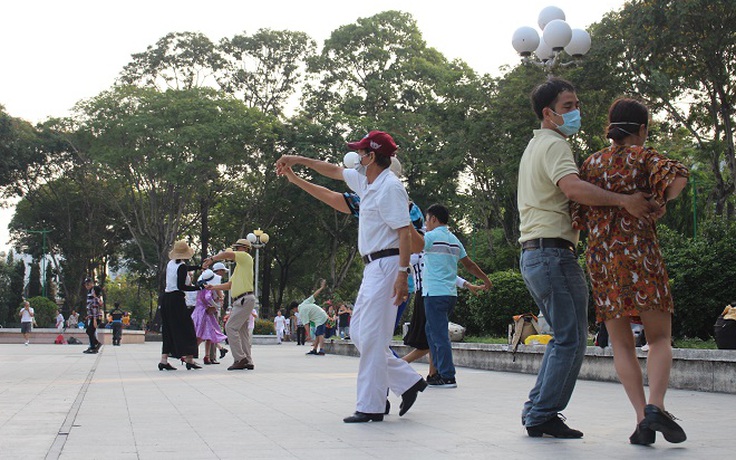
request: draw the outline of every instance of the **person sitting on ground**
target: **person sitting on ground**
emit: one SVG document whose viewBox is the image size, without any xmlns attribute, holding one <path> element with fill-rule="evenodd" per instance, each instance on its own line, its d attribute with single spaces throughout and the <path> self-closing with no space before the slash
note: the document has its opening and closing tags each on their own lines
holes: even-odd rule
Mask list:
<svg viewBox="0 0 736 460">
<path fill-rule="evenodd" d="M 315 324 L 315 331 L 312 349 L 305 354 L 309 355 L 323 355 L 325 354 L 321 347 L 324 340 L 325 328 L 325 324 L 328 318 L 327 314 L 320 306 L 315 303 L 315 299 L 326 286 L 326 280 L 322 279 L 320 282 L 320 287 L 309 297 L 299 304 L 294 301 L 290 304 L 290 311 L 298 310 L 299 317 L 305 326 L 311 323 Z"/>
<path fill-rule="evenodd" d="M 68 319 L 67 320 L 67 327 L 70 328 L 78 328 L 79 318 L 79 317 L 78 313 L 74 310 L 72 310 Z"/>
</svg>

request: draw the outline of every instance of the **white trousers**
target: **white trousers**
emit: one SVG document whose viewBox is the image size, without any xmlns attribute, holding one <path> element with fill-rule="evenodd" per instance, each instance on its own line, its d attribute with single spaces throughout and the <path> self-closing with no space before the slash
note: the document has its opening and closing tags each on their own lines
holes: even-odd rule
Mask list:
<svg viewBox="0 0 736 460">
<path fill-rule="evenodd" d="M 385 409 L 387 387 L 399 396 L 420 380 L 421 376 L 406 362 L 394 356 L 389 347 L 393 334 L 397 312 L 393 297 L 393 288 L 398 272 L 399 256 L 392 256 L 376 260 L 366 265 L 351 321 L 350 328 L 351 339 L 360 353 L 359 369 L 357 380 L 357 401 L 356 410 L 365 413 L 383 413 Z"/>
<path fill-rule="evenodd" d="M 284 334 L 284 329 L 283 327 L 281 328 L 277 328 L 275 329 L 277 337 L 277 339 L 279 343 L 282 342 Z"/>
</svg>

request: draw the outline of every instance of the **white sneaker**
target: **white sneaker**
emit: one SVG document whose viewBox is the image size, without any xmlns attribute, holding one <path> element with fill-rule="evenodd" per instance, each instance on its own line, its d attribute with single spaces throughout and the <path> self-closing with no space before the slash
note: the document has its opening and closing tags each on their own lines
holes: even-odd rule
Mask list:
<svg viewBox="0 0 736 460">
<path fill-rule="evenodd" d="M 28 346 L 29 345 L 29 341 L 26 341 L 25 344 L 25 346 Z"/>
</svg>

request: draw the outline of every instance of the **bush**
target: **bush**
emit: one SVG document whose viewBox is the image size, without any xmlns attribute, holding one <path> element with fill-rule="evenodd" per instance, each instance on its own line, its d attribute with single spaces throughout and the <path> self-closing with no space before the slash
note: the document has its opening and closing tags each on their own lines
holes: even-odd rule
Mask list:
<svg viewBox="0 0 736 460">
<path fill-rule="evenodd" d="M 273 322 L 265 319 L 256 319 L 253 334 L 256 335 L 271 335 L 275 334 L 275 331 Z"/>
<path fill-rule="evenodd" d="M 464 290 L 460 292 L 460 297 L 454 314 L 451 320 L 465 326 L 469 335 L 479 335 L 505 336 L 513 315 L 530 312 L 537 314 L 538 310 L 522 279 L 520 272 L 513 270 L 493 272 L 489 277 L 494 285 L 493 289 L 476 296 Z"/>
<path fill-rule="evenodd" d="M 39 296 L 28 299 L 30 305 L 34 310 L 34 317 L 39 328 L 44 328 L 55 327 L 55 320 L 57 313 L 58 307 L 54 302 L 47 298 L 42 296 Z M 21 304 L 18 309 L 22 308 Z"/>
<path fill-rule="evenodd" d="M 673 335 L 678 338 L 685 337 L 708 339 L 713 335 L 713 324 L 725 305 L 734 300 L 734 292 L 733 281 L 736 277 L 736 267 L 732 262 L 736 257 L 736 225 L 723 219 L 715 219 L 702 223 L 697 240 L 687 238 L 662 226 L 658 228 L 663 255 L 669 273 L 671 290 L 675 306 L 675 313 L 673 319 Z"/>
</svg>

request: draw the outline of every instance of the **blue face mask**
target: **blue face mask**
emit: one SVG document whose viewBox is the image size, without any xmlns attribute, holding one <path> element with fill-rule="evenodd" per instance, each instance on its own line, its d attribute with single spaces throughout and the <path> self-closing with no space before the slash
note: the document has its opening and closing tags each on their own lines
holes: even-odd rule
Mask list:
<svg viewBox="0 0 736 460">
<path fill-rule="evenodd" d="M 580 110 L 576 109 L 568 113 L 563 114 L 559 114 L 552 110 L 554 114 L 563 117 L 563 124 L 559 125 L 555 124 L 557 128 L 563 135 L 567 136 L 571 136 L 577 133 L 581 126 L 581 115 Z"/>
</svg>

